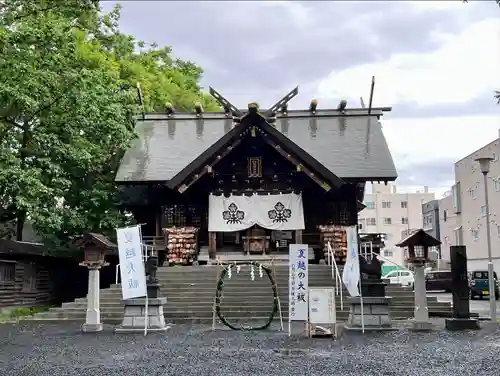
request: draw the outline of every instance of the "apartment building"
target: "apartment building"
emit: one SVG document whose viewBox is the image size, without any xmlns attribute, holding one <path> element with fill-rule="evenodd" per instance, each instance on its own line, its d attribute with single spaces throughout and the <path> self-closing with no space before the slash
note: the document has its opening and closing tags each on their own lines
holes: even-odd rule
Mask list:
<svg viewBox="0 0 500 376">
<path fill-rule="evenodd" d="M 395 246 L 401 239 L 402 231 L 415 228 L 418 229 L 423 228 L 422 204 L 435 199 L 434 193 L 429 193 L 426 186 L 422 190 L 410 193 L 399 193 L 395 184 L 373 184 L 371 193 L 365 193 L 364 205 L 367 207 L 359 213 L 359 228 L 361 233 L 386 233 L 386 238 L 385 243 L 386 247 L 382 256 L 389 261 L 397 265 L 404 265 L 404 251 Z"/>
<path fill-rule="evenodd" d="M 440 232 L 439 209 L 439 200 L 433 200 L 423 204 L 422 207 L 423 225 L 423 229 L 430 235 L 437 239 L 440 239 Z M 439 246 L 438 251 L 439 253 Z"/>
<path fill-rule="evenodd" d="M 445 235 L 452 244 L 464 245 L 467 247 L 468 265 L 468 270 L 481 269 L 486 269 L 488 260 L 487 235 L 486 225 L 490 228 L 492 254 L 495 270 L 500 273 L 500 163 L 499 159 L 500 153 L 500 140 L 497 139 L 468 156 L 455 163 L 455 184 L 452 188 L 451 201 L 451 214 L 456 215 L 457 222 L 452 234 Z M 493 157 L 487 179 L 490 219 L 490 223 L 486 223 L 486 212 L 484 182 L 479 166 L 475 159 L 484 156 Z"/>
<path fill-rule="evenodd" d="M 450 191 L 444 194 L 446 195 L 441 199 L 439 201 L 439 221 L 440 239 L 442 243 L 440 247 L 441 252 L 440 256 L 444 267 L 450 263 L 450 246 L 456 244 L 456 234 L 460 227 L 460 220 L 459 216 L 454 209 L 453 202 L 453 197 Z"/>
</svg>

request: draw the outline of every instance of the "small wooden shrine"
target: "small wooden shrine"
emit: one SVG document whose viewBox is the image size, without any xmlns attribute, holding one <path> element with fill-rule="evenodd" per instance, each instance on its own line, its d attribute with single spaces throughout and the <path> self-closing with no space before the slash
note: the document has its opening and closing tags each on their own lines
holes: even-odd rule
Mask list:
<svg viewBox="0 0 500 376">
<path fill-rule="evenodd" d="M 298 94 L 296 88 L 267 110 L 262 110 L 253 102 L 244 110 L 239 109 L 210 87 L 210 93 L 221 103 L 221 113 L 203 112 L 202 106 L 196 103 L 192 113 L 179 113 L 171 105 L 162 113 L 147 113 L 137 121 L 136 130 L 138 137 L 124 155 L 115 180 L 122 185 L 122 203 L 143 226 L 143 235 L 154 237 L 157 244 L 161 243 L 171 264 L 189 264 L 206 251 L 212 260 L 220 252 L 235 252 L 248 255 L 288 252 L 288 243 L 307 243 L 317 258 L 323 258 L 327 241 L 335 241 L 336 260 L 344 262 L 346 248 L 342 236 L 342 226 L 356 225 L 362 205 L 365 184 L 369 181 L 393 181 L 398 176 L 381 128 L 380 117 L 391 108 L 346 108 L 344 101 L 338 109 L 328 110 L 319 109 L 315 99 L 307 110 L 288 110 L 288 102 Z"/>
</svg>

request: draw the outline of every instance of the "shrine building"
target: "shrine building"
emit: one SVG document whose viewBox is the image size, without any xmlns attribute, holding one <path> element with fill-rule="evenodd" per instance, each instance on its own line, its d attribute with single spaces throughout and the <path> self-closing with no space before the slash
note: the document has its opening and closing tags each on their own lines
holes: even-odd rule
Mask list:
<svg viewBox="0 0 500 376">
<path fill-rule="evenodd" d="M 115 179 L 122 187 L 122 204 L 143 226 L 143 235 L 163 251 L 171 264 L 189 264 L 196 260 L 214 259 L 219 255 L 231 253 L 244 255 L 288 253 L 288 243 L 309 244 L 309 259 L 324 258 L 326 243 L 333 228 L 357 225 L 359 211 L 363 209 L 364 190 L 366 182 L 390 182 L 398 177 L 380 122 L 381 116 L 392 108 L 347 108 L 344 100 L 337 109 L 322 109 L 314 99 L 306 110 L 288 110 L 288 103 L 299 91 L 295 89 L 268 110 L 263 110 L 254 102 L 242 111 L 210 87 L 210 91 L 224 109 L 219 113 L 204 112 L 201 104 L 196 104 L 192 113 L 180 113 L 168 104 L 164 113 L 145 113 L 136 123 L 137 137 L 124 154 Z M 335 251 L 337 260 L 343 262 L 343 249 Z"/>
</svg>

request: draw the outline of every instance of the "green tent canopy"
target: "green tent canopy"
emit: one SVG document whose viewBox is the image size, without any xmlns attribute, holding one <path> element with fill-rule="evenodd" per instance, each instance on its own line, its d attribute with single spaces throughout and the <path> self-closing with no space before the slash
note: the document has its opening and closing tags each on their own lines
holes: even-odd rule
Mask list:
<svg viewBox="0 0 500 376">
<path fill-rule="evenodd" d="M 384 264 L 386 265 L 382 265 L 382 276 L 384 276 L 386 275 L 390 272 L 394 270 L 405 270 L 407 269 L 403 267 L 398 265 L 390 265 Z"/>
</svg>

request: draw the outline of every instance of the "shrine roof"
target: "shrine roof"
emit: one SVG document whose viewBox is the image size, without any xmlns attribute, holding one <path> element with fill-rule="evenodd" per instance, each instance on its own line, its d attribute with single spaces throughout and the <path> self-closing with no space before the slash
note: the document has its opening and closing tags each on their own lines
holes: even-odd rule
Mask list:
<svg viewBox="0 0 500 376">
<path fill-rule="evenodd" d="M 390 108 L 372 108 L 370 116 L 367 109 L 347 109 L 343 114 L 337 110 L 319 110 L 313 115 L 308 111 L 289 111 L 287 116 L 279 116 L 273 126 L 290 140 L 309 154 L 335 175 L 342 179 L 363 179 L 369 181 L 393 181 L 398 177 L 391 154 L 381 128 L 380 117 L 384 111 L 390 111 Z M 169 181 L 220 139 L 233 128 L 233 120 L 222 113 L 206 113 L 199 119 L 192 113 L 177 113 L 171 117 L 161 113 L 149 114 L 137 121 L 136 128 L 137 138 L 133 140 L 131 146 L 124 154 L 115 181 L 123 183 L 156 182 Z"/>
</svg>

